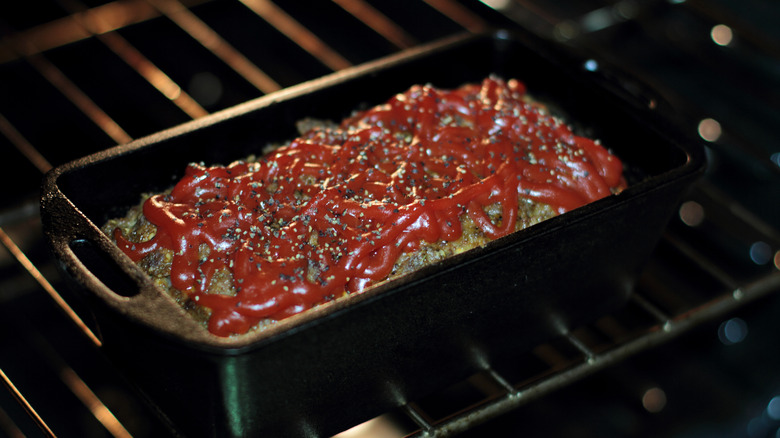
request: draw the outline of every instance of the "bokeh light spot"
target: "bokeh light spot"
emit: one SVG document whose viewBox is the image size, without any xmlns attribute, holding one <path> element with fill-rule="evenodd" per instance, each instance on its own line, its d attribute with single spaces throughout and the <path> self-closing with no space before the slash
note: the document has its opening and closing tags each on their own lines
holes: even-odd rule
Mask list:
<svg viewBox="0 0 780 438">
<path fill-rule="evenodd" d="M 714 142 L 718 140 L 722 134 L 722 129 L 720 123 L 714 119 L 710 118 L 707 118 L 700 121 L 698 125 L 698 132 L 701 138 L 705 140 L 710 142 Z"/>
<path fill-rule="evenodd" d="M 748 333 L 748 326 L 746 322 L 740 318 L 732 318 L 722 323 L 719 327 L 718 332 L 718 336 L 721 342 L 725 345 L 730 345 L 742 342 L 746 337 Z"/>
<path fill-rule="evenodd" d="M 718 24 L 711 29 L 710 35 L 713 41 L 717 44 L 721 46 L 728 46 L 733 40 L 733 34 L 732 30 L 729 26 L 722 24 Z"/>
<path fill-rule="evenodd" d="M 643 394 L 642 399 L 642 404 L 645 409 L 649 412 L 653 413 L 657 413 L 664 409 L 667 402 L 667 398 L 665 392 L 661 389 L 657 387 L 654 387 L 649 389 Z"/>
</svg>

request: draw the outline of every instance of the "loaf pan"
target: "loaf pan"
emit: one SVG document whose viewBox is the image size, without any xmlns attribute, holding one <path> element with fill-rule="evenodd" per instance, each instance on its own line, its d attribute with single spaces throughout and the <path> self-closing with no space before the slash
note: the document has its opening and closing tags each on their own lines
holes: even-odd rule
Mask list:
<svg viewBox="0 0 780 438">
<path fill-rule="evenodd" d="M 678 132 L 659 99 L 642 87 L 593 60 L 579 58 L 558 47 L 525 34 L 501 31 L 486 34 L 456 36 L 283 90 L 221 112 L 58 167 L 45 176 L 42 203 L 45 234 L 61 266 L 92 315 L 105 352 L 176 431 L 184 436 L 326 436 L 453 383 L 489 365 L 508 363 L 530 348 L 618 308 L 629 298 L 635 278 L 657 242 L 686 187 L 702 172 L 704 165 L 702 146 Z M 98 229 L 109 218 L 121 216 L 147 192 L 165 190 L 181 176 L 188 162 L 227 163 L 259 152 L 264 145 L 296 137 L 295 122 L 306 117 L 340 120 L 358 108 L 378 104 L 416 83 L 448 88 L 482 79 L 491 74 L 522 80 L 534 97 L 552 105 L 584 135 L 597 138 L 624 161 L 629 187 L 623 191 L 407 276 L 289 318 L 259 332 L 228 338 L 215 337 L 196 324 Z"/>
</svg>

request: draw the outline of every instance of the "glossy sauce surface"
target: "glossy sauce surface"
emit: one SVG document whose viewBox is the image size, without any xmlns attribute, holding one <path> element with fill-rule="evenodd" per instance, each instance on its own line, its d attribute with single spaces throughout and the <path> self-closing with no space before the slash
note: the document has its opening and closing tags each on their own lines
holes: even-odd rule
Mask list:
<svg viewBox="0 0 780 438">
<path fill-rule="evenodd" d="M 158 228 L 154 238 L 143 243 L 131 242 L 117 229 L 113 235 L 124 252 L 137 262 L 161 247 L 174 252 L 171 270 L 172 285 L 200 305 L 212 309 L 208 330 L 219 336 L 244 333 L 263 319 L 279 320 L 348 293 L 354 293 L 388 277 L 401 253 L 413 251 L 423 242 L 452 241 L 462 236 L 461 217 L 465 214 L 492 240 L 514 232 L 519 202 L 526 198 L 549 205 L 560 214 L 611 194 L 622 185 L 622 162 L 595 141 L 574 135 L 569 126 L 526 98 L 522 82 L 491 77 L 478 84 L 466 84 L 453 91 L 418 85 L 382 104 L 346 119 L 338 127 L 316 128 L 256 161 L 219 166 L 192 164 L 170 193 L 152 196 L 143 204 L 143 215 Z M 232 274 L 234 295 L 206 293 L 217 272 L 228 270 Z M 484 207 L 500 203 L 501 220 L 491 220 Z"/>
</svg>

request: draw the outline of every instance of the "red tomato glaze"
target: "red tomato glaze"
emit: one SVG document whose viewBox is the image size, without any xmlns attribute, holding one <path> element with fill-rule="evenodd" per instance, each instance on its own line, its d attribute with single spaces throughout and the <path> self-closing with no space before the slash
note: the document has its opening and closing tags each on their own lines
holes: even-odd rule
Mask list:
<svg viewBox="0 0 780 438">
<path fill-rule="evenodd" d="M 255 162 L 238 161 L 226 166 L 191 165 L 171 192 L 150 197 L 143 206 L 144 216 L 157 227 L 156 236 L 144 243 L 129 242 L 118 229 L 114 235 L 120 247 L 135 261 L 162 246 L 173 251 L 172 285 L 212 312 L 208 330 L 219 336 L 244 333 L 263 319 L 279 320 L 348 293 L 354 293 L 387 277 L 401 253 L 414 250 L 422 242 L 451 241 L 461 237 L 461 216 L 466 213 L 489 238 L 497 238 L 514 232 L 519 199 L 526 198 L 553 206 L 559 214 L 608 195 L 622 184 L 622 163 L 595 141 L 572 134 L 570 127 L 526 99 L 522 82 L 491 77 L 478 84 L 467 84 L 453 91 L 418 85 L 382 104 L 344 120 L 338 128 L 316 128 Z M 236 296 L 206 293 L 214 272 L 228 268 L 233 274 Z M 502 207 L 502 221 L 493 223 L 483 207 L 499 202 Z M 204 244 L 210 249 L 209 257 L 201 261 L 199 247 Z"/>
</svg>

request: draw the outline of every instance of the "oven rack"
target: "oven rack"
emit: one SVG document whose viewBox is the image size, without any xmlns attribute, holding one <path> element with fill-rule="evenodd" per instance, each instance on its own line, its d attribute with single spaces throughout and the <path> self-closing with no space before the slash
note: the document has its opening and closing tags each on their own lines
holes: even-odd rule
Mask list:
<svg viewBox="0 0 780 438">
<path fill-rule="evenodd" d="M 780 290 L 779 232 L 755 210 L 750 202 L 724 190 L 717 174 L 710 174 L 687 195 L 641 280 L 631 303 L 619 312 L 529 351 L 526 363 L 486 368 L 471 378 L 425 400 L 408 401 L 398 412 L 388 413 L 343 435 L 384 423 L 392 423 L 399 436 L 443 436 L 463 432 L 641 352 L 671 340 L 702 324 L 727 317 L 742 307 Z M 165 17 L 186 33 L 263 95 L 291 84 L 272 77 L 190 10 L 219 1 L 131 0 L 83 5 L 71 0 L 57 1 L 66 14 L 17 31 L 5 32 L 0 47 L 0 66 L 25 62 L 100 131 L 92 147 L 104 148 L 139 136 L 109 116 L 110 112 L 51 59 L 49 54 L 85 40 L 96 40 L 132 68 L 154 92 L 161 94 L 190 119 L 209 112 L 118 31 Z M 0 138 L 22 159 L 26 185 L 10 196 L 14 203 L 0 213 L 0 240 L 5 250 L 3 288 L 0 304 L 14 312 L 17 300 L 29 300 L 48 309 L 46 315 L 56 321 L 56 328 L 79 338 L 79 349 L 99 357 L 99 340 L 71 306 L 50 258 L 42 254 L 40 226 L 34 195 L 40 175 L 66 158 L 62 153 L 34 140 L 25 117 L 3 107 L 0 113 Z M 434 31 L 408 30 L 405 25 L 390 18 L 396 11 L 381 2 L 333 0 L 357 22 L 377 33 L 391 52 L 464 30 L 474 32 L 520 24 L 541 34 L 607 57 L 598 41 L 610 28 L 647 20 L 642 9 L 662 2 L 588 2 L 589 10 L 567 12 L 543 10 L 529 2 L 475 2 L 430 0 L 414 5 L 444 23 Z M 92 367 L 74 364 L 50 332 L 44 333 L 20 318 L 11 321 L 13 331 L 26 333 L 23 339 L 72 394 L 71 402 L 80 403 L 107 436 L 151 435 L 162 428 L 152 420 L 140 427 L 126 409 L 145 419 L 151 411 L 118 402 L 81 372 Z M 4 361 L 0 362 L 0 377 L 18 406 L 0 404 L 0 430 L 10 437 L 32 434 L 68 436 L 46 402 L 17 370 L 26 368 Z M 311 74 L 341 69 L 353 64 L 344 53 L 329 47 L 324 37 L 302 24 L 303 18 L 269 1 L 243 0 L 249 14 L 259 16 L 302 53 L 307 53 L 318 65 Z M 702 133 L 701 110 L 688 104 L 683 110 L 708 144 L 713 156 L 746 155 L 775 172 L 772 161 L 747 139 L 725 136 L 719 141 Z M 654 82 L 674 104 L 684 98 L 673 88 Z M 703 14 L 697 1 L 665 7 L 684 8 L 684 13 Z M 616 17 L 588 27 L 602 11 Z M 757 249 L 765 259 L 748 259 L 757 242 L 764 245 Z M 17 272 L 34 280 L 32 288 Z M 758 50 L 766 52 L 773 49 L 758 45 Z M 349 52 L 355 60 L 365 55 Z M 305 79 L 301 74 L 292 83 Z"/>
</svg>

